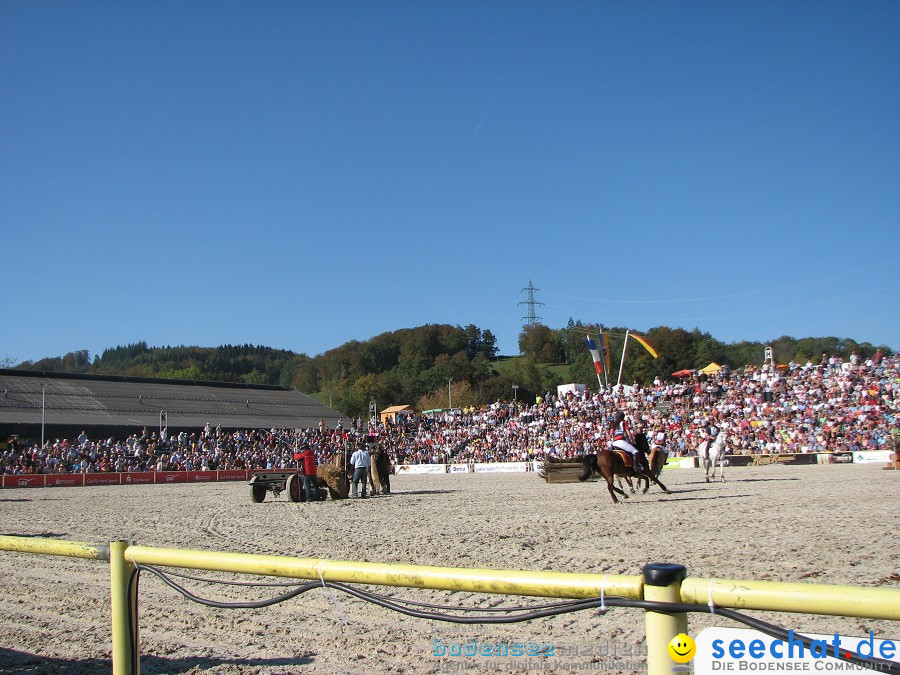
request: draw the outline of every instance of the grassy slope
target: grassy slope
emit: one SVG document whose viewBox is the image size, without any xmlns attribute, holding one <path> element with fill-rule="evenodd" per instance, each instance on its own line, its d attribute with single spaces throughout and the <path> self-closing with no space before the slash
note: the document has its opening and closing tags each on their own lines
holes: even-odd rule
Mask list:
<svg viewBox="0 0 900 675">
<path fill-rule="evenodd" d="M 515 369 L 516 365 L 524 361 L 525 357 L 517 356 L 511 357 L 500 357 L 492 363 L 496 370 L 502 374 L 510 372 Z M 569 365 L 565 364 L 538 364 L 539 367 L 544 368 L 564 379 L 567 377 Z"/>
</svg>

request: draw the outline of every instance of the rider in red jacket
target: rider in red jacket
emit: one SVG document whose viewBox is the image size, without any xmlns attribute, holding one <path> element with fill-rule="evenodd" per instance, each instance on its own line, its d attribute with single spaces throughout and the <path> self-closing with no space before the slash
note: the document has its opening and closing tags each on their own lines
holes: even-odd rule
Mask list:
<svg viewBox="0 0 900 675">
<path fill-rule="evenodd" d="M 613 437 L 612 446 L 625 451 L 631 454 L 635 463 L 636 473 L 641 472 L 647 473 L 649 470 L 645 456 L 633 445 L 632 438 L 633 438 L 630 424 L 626 418 L 624 412 L 620 411 L 615 414 L 610 426 Z"/>
</svg>

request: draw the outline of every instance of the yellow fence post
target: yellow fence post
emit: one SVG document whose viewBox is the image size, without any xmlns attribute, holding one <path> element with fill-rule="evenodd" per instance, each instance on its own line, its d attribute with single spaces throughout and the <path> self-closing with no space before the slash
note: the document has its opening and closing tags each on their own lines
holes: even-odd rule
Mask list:
<svg viewBox="0 0 900 675">
<path fill-rule="evenodd" d="M 111 604 L 112 632 L 112 651 L 113 675 L 139 675 L 140 668 L 137 611 L 137 585 L 131 581 L 135 566 L 125 558 L 125 552 L 129 544 L 126 540 L 110 543 Z"/>
<path fill-rule="evenodd" d="M 676 665 L 668 653 L 669 642 L 678 634 L 687 632 L 687 615 L 683 613 L 667 614 L 647 610 L 645 617 L 648 675 L 662 675 L 671 673 L 672 666 Z M 686 569 L 683 565 L 663 563 L 646 564 L 643 568 L 644 600 L 674 603 L 681 603 L 680 590 L 681 583 L 686 577 Z"/>
</svg>

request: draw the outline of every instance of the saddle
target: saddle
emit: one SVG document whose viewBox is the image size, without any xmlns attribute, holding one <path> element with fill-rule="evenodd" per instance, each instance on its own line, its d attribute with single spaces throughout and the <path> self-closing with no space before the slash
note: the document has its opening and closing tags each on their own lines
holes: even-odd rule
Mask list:
<svg viewBox="0 0 900 675">
<path fill-rule="evenodd" d="M 633 469 L 634 467 L 634 462 L 631 453 L 624 451 L 620 449 L 615 449 L 614 452 L 619 456 L 626 468 Z"/>
</svg>

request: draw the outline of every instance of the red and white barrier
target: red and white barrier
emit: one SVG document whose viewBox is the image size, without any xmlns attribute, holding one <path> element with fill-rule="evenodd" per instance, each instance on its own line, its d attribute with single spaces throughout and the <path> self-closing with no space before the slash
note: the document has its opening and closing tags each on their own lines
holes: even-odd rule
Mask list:
<svg viewBox="0 0 900 675">
<path fill-rule="evenodd" d="M 0 487 L 5 488 L 32 487 L 64 487 L 114 485 L 129 485 L 179 483 L 195 483 L 229 481 L 247 481 L 254 472 L 247 470 L 223 470 L 219 471 L 172 471 L 160 472 L 150 471 L 146 472 L 45 474 L 4 475 L 0 481 Z"/>
</svg>

